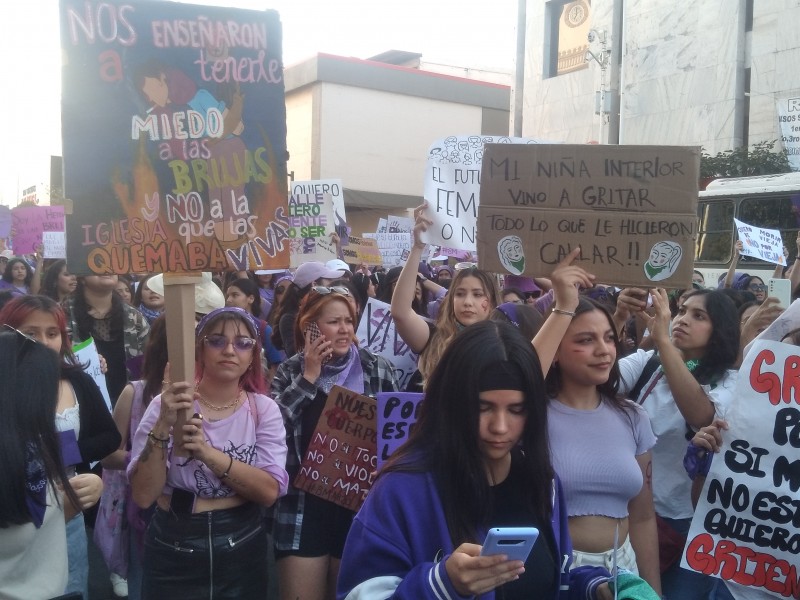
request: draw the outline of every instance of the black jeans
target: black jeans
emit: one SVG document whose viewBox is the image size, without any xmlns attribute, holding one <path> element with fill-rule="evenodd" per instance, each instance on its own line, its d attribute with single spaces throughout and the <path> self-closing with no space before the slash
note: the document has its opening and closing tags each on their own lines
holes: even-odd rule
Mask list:
<svg viewBox="0 0 800 600">
<path fill-rule="evenodd" d="M 146 533 L 143 562 L 144 571 L 142 597 L 146 600 L 160 600 L 164 598 L 227 599 L 263 600 L 267 593 L 267 563 L 268 539 L 260 508 L 250 503 L 231 509 L 182 515 L 157 509 Z"/>
</svg>

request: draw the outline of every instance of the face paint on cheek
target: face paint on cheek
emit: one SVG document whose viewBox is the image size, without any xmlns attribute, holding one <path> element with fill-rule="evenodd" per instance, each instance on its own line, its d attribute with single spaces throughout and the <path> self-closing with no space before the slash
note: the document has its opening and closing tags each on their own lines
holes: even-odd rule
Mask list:
<svg viewBox="0 0 800 600">
<path fill-rule="evenodd" d="M 487 300 L 483 300 L 481 303 L 481 308 L 484 313 L 489 311 L 489 303 Z"/>
</svg>

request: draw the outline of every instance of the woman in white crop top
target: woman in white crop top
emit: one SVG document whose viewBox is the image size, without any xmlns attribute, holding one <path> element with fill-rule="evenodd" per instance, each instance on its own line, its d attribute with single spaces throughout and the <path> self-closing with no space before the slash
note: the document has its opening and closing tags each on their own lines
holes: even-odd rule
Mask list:
<svg viewBox="0 0 800 600">
<path fill-rule="evenodd" d="M 552 462 L 564 488 L 569 519 L 569 528 L 573 543 L 573 567 L 590 564 L 611 568 L 617 539 L 617 565 L 639 574 L 660 594 L 661 590 L 655 515 L 650 477 L 651 471 L 651 450 L 656 440 L 646 414 L 640 407 L 618 395 L 619 373 L 617 358 L 619 339 L 610 314 L 601 304 L 581 296 L 546 379 L 549 393 L 548 422 Z"/>
</svg>

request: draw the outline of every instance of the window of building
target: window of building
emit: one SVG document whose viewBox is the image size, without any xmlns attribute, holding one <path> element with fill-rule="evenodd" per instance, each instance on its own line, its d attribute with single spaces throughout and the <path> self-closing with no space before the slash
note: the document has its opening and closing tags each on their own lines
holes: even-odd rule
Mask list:
<svg viewBox="0 0 800 600">
<path fill-rule="evenodd" d="M 545 38 L 545 54 L 547 58 L 545 62 L 545 77 L 553 77 L 583 69 L 588 67 L 585 57 L 589 44 L 587 39 L 591 26 L 591 7 L 590 0 L 553 0 L 547 4 L 546 11 L 547 32 Z"/>
</svg>

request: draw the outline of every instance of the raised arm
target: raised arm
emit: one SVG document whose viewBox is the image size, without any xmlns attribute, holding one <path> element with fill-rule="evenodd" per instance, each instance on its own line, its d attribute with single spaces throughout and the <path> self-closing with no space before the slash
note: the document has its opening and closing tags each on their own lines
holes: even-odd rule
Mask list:
<svg viewBox="0 0 800 600">
<path fill-rule="evenodd" d="M 427 204 L 423 204 L 414 210 L 415 224 L 413 233 L 414 239 L 411 251 L 398 279 L 392 296 L 391 311 L 397 332 L 415 354 L 421 352 L 427 344 L 430 336 L 430 330 L 426 321 L 411 308 L 415 293 L 418 267 L 424 249 L 426 245 L 422 240 L 421 235 L 433 223 L 423 215 Z"/>
<path fill-rule="evenodd" d="M 670 338 L 670 325 L 671 317 L 667 295 L 665 289 L 659 288 L 651 293 L 656 314 L 650 322 L 649 328 L 659 354 L 663 371 L 670 388 L 675 403 L 685 420 L 691 427 L 698 429 L 711 423 L 714 417 L 715 411 L 713 403 L 701 386 L 693 376 L 687 367 L 682 353 L 672 342 Z"/>
<path fill-rule="evenodd" d="M 731 288 L 733 284 L 734 279 L 736 270 L 743 246 L 742 240 L 737 240 L 735 244 L 734 252 L 734 256 L 731 262 L 731 264 L 725 278 L 723 288 Z"/>
<path fill-rule="evenodd" d="M 546 376 L 563 337 L 570 324 L 579 300 L 579 293 L 578 286 L 589 288 L 593 286 L 594 275 L 590 274 L 582 268 L 571 264 L 580 254 L 580 248 L 576 248 L 559 263 L 551 275 L 551 279 L 555 296 L 555 300 L 542 326 L 532 341 L 539 358 L 543 373 Z"/>
</svg>

